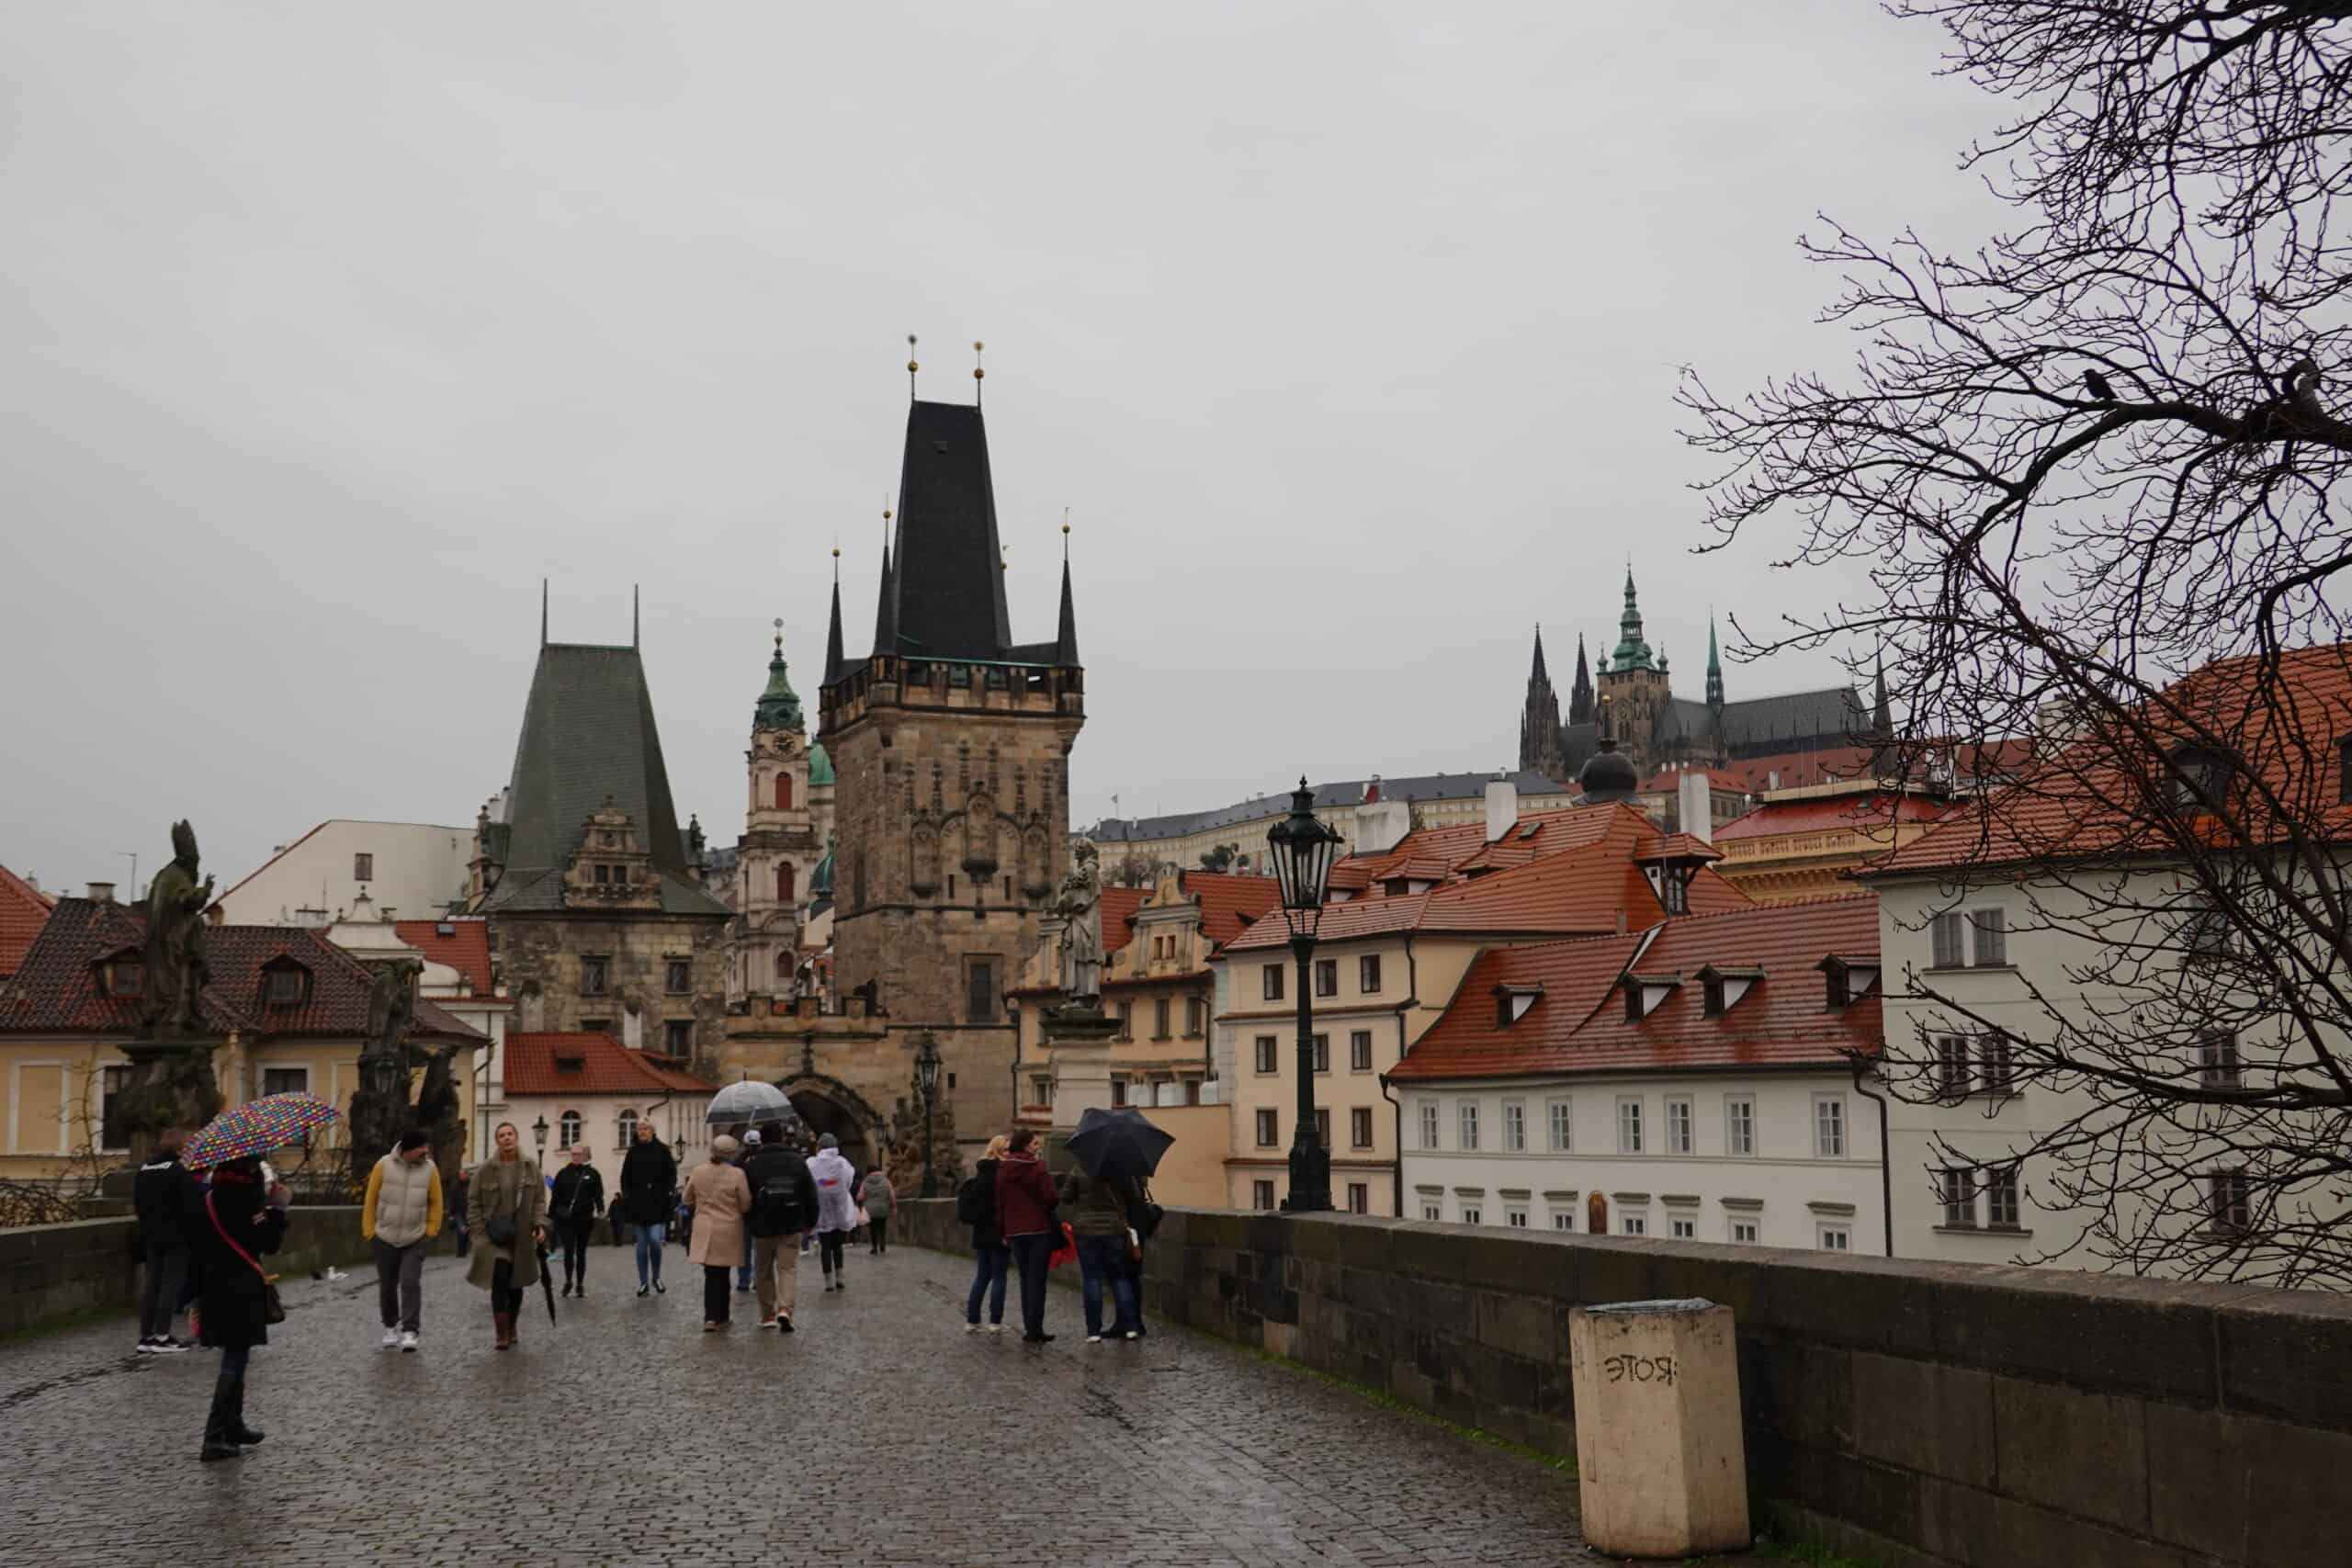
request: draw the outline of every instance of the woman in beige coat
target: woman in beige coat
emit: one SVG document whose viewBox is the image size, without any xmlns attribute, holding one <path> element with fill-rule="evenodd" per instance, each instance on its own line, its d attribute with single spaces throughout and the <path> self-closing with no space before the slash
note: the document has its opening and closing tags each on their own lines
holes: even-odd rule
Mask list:
<svg viewBox="0 0 2352 1568">
<path fill-rule="evenodd" d="M 468 1277 L 470 1284 L 492 1292 L 496 1349 L 504 1350 L 515 1345 L 525 1289 L 538 1281 L 537 1247 L 544 1238 L 547 1189 L 537 1163 L 519 1151 L 519 1131 L 513 1122 L 501 1122 L 494 1131 L 496 1153 L 473 1173 L 466 1224 L 472 1245 Z M 492 1239 L 493 1230 L 507 1237 L 503 1243 Z"/>
<path fill-rule="evenodd" d="M 695 1168 L 685 1182 L 682 1202 L 693 1212 L 689 1261 L 703 1266 L 705 1276 L 705 1333 L 718 1332 L 730 1322 L 729 1274 L 743 1256 L 751 1193 L 745 1174 L 731 1163 L 740 1145 L 734 1137 L 722 1134 L 711 1141 L 708 1161 Z"/>
</svg>

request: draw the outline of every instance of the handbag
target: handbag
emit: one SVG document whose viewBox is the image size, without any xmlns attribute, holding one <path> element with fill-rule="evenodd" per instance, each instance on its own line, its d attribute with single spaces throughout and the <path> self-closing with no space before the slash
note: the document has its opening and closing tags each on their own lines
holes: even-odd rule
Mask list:
<svg viewBox="0 0 2352 1568">
<path fill-rule="evenodd" d="M 485 1218 L 485 1235 L 490 1244 L 501 1247 L 510 1247 L 515 1239 L 516 1228 L 514 1217 L 511 1214 L 492 1214 Z"/>
<path fill-rule="evenodd" d="M 285 1321 L 286 1314 L 279 1292 L 272 1276 L 264 1269 L 255 1258 L 231 1235 L 220 1221 L 212 1194 L 208 1191 L 206 1198 L 207 1212 L 217 1233 L 262 1279 L 264 1285 L 264 1321 L 266 1325 L 278 1325 Z"/>
</svg>

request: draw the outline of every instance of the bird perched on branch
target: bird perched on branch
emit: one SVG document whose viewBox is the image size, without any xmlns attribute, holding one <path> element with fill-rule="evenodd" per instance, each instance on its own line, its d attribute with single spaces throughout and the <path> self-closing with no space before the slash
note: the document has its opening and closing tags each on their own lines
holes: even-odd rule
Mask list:
<svg viewBox="0 0 2352 1568">
<path fill-rule="evenodd" d="M 2084 372 L 2083 379 L 2094 400 L 2102 403 L 2112 404 L 2118 400 L 2110 382 L 2096 368 L 2088 368 Z"/>
</svg>

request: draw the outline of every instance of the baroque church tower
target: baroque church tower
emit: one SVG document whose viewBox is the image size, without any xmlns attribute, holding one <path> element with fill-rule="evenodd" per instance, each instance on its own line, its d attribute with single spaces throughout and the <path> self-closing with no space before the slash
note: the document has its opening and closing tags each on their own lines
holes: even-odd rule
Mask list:
<svg viewBox="0 0 2352 1568">
<path fill-rule="evenodd" d="M 845 658 L 836 589 L 819 727 L 839 780 L 839 841 L 832 879 L 835 988 L 845 1002 L 866 997 L 899 1058 L 892 1081 L 906 1084 L 922 1035 L 936 1037 L 959 1142 L 976 1145 L 1015 1113 L 1012 1069 L 1017 1035 L 1002 999 L 1013 970 L 1034 949 L 1068 858 L 1068 757 L 1085 718 L 1067 549 L 1057 638 L 1017 645 L 1011 635 L 987 442 L 980 408 L 914 400 L 909 412 L 898 510 L 882 571 L 873 652 L 863 659 Z"/>
<path fill-rule="evenodd" d="M 786 997 L 795 994 L 795 978 L 801 962 L 799 936 L 808 914 L 831 826 L 831 789 L 818 789 L 820 776 L 830 785 L 831 774 L 822 747 L 810 745 L 800 700 L 789 683 L 779 620 L 766 687 L 756 703 L 746 757 L 749 789 L 745 831 L 739 844 L 737 917 L 732 928 L 729 994 L 731 1002 L 753 995 Z"/>
</svg>

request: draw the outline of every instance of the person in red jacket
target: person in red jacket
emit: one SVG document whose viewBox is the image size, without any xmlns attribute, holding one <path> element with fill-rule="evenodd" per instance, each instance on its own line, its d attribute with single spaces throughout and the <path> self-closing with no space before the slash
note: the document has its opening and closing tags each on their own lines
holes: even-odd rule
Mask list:
<svg viewBox="0 0 2352 1568">
<path fill-rule="evenodd" d="M 1008 1148 L 997 1170 L 996 1205 L 1000 1229 L 1012 1253 L 1012 1262 L 1019 1277 L 1024 1343 L 1044 1344 L 1055 1337 L 1043 1331 L 1049 1258 L 1060 1237 L 1056 1212 L 1059 1197 L 1035 1146 L 1035 1133 L 1019 1128 L 1010 1134 Z"/>
</svg>

